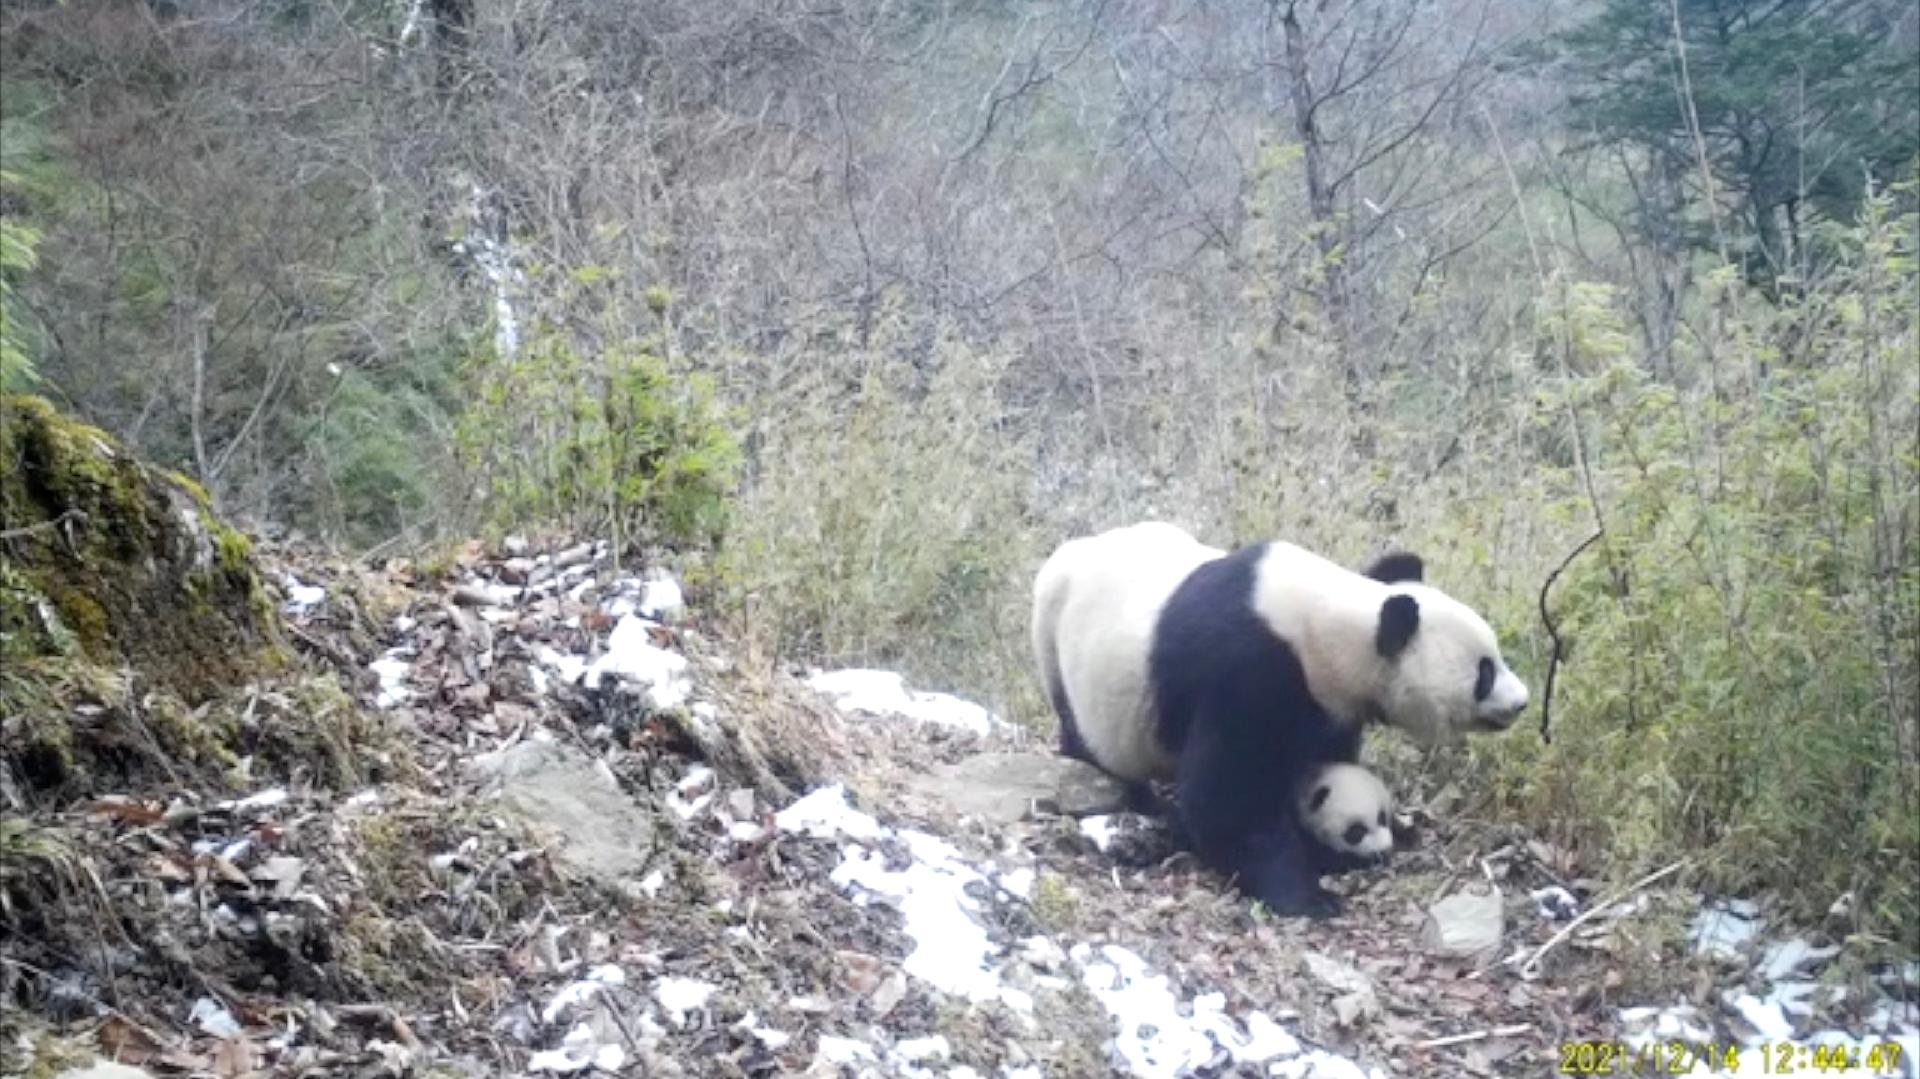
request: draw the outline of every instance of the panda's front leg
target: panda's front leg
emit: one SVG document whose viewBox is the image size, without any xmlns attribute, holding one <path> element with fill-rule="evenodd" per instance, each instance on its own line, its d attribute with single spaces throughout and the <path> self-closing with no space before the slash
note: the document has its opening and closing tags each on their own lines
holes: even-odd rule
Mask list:
<svg viewBox="0 0 1920 1079">
<path fill-rule="evenodd" d="M 1243 889 L 1280 916 L 1330 917 L 1340 914 L 1343 906 L 1339 897 L 1323 888 L 1319 881 L 1320 870 L 1313 855 L 1313 849 L 1294 820 L 1289 816 L 1273 822 L 1248 836 L 1245 841 L 1244 867 L 1241 871 Z"/>
<path fill-rule="evenodd" d="M 1240 889 L 1282 916 L 1325 917 L 1340 913 L 1339 899 L 1320 886 L 1314 855 L 1291 810 L 1293 777 L 1273 774 L 1272 754 L 1249 751 L 1232 738 L 1230 729 L 1201 715 L 1192 726 L 1178 761 L 1176 799 L 1180 826 L 1203 862 L 1236 880 Z"/>
</svg>

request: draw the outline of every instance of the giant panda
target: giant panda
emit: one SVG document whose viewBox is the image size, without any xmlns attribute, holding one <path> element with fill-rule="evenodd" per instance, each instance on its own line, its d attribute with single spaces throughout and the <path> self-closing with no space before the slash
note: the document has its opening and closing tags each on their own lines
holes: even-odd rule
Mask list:
<svg viewBox="0 0 1920 1079">
<path fill-rule="evenodd" d="M 1308 773 L 1326 763 L 1356 761 L 1363 725 L 1380 721 L 1429 744 L 1510 726 L 1529 700 L 1526 686 L 1504 662 L 1491 627 L 1473 609 L 1424 583 L 1422 562 L 1413 554 L 1393 553 L 1359 574 L 1287 542 L 1256 542 L 1228 554 L 1165 522 L 1146 522 L 1066 541 L 1044 562 L 1035 579 L 1031 631 L 1040 678 L 1060 720 L 1060 751 L 1093 764 L 1129 785 L 1137 802 L 1147 803 L 1150 780 L 1173 781 L 1177 824 L 1200 857 L 1280 915 L 1330 915 L 1339 901 L 1319 886 L 1311 848 L 1294 803 Z"/>
<path fill-rule="evenodd" d="M 1394 824 L 1395 800 L 1390 789 L 1376 774 L 1357 764 L 1333 761 L 1308 772 L 1296 793 L 1297 818 L 1310 843 L 1313 868 L 1320 874 L 1339 873 L 1380 863 L 1394 852 L 1397 839 Z"/>
</svg>

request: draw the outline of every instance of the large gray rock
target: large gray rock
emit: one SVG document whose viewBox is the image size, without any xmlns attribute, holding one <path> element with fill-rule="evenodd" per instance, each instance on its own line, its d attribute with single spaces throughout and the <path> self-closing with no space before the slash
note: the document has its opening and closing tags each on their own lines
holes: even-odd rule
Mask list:
<svg viewBox="0 0 1920 1079">
<path fill-rule="evenodd" d="M 551 853 L 561 865 L 607 881 L 631 880 L 645 870 L 653 845 L 654 820 L 619 785 L 602 764 L 579 749 L 555 740 L 532 739 L 474 758 L 470 766 L 490 787 L 504 811 L 553 843 Z"/>
<path fill-rule="evenodd" d="M 991 753 L 969 757 L 913 779 L 914 792 L 955 812 L 998 824 L 1024 820 L 1034 810 L 1077 817 L 1113 812 L 1123 807 L 1124 792 L 1120 784 L 1088 764 L 1065 757 L 1024 753 Z"/>
</svg>

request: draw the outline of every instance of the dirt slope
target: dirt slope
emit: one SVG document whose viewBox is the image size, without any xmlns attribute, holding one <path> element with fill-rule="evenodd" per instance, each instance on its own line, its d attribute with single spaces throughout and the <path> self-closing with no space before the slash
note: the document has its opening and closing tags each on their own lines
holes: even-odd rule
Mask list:
<svg viewBox="0 0 1920 1079">
<path fill-rule="evenodd" d="M 1349 912 L 1327 923 L 1270 920 L 1176 852 L 1155 823 L 1106 813 L 1113 793 L 1013 725 L 879 671 L 808 675 L 736 655 L 660 566 L 618 566 L 603 545 L 558 540 L 471 549 L 442 571 L 339 565 L 303 552 L 233 553 L 244 617 L 266 619 L 251 657 L 192 697 L 156 673 L 137 604 L 101 619 L 98 650 L 48 632 L 8 637 L 5 823 L 0 829 L 0 1074 L 64 1075 L 107 1057 L 144 1074 L 295 1075 L 610 1074 L 660 1076 L 1534 1075 L 1556 1071 L 1575 1044 L 1846 1039 L 1912 1076 L 1917 965 L 1871 965 L 1812 931 L 1797 936 L 1766 926 L 1763 907 L 1709 906 L 1664 878 L 1613 901 L 1572 875 L 1560 851 L 1466 821 L 1424 821 L 1423 841 L 1388 868 L 1339 878 Z M 1427 925 L 1437 904 L 1442 936 L 1465 933 L 1460 907 L 1494 915 L 1495 938 L 1448 945 Z M 73 544 L 34 550 L 84 584 L 83 535 Z M 44 767 L 51 738 L 69 766 Z"/>
</svg>

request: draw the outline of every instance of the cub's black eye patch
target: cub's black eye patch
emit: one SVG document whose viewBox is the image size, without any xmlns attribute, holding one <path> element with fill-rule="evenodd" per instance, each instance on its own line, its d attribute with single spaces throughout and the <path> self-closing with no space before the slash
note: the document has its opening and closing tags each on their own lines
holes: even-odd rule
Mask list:
<svg viewBox="0 0 1920 1079">
<path fill-rule="evenodd" d="M 1330 787 L 1322 786 L 1315 789 L 1310 798 L 1309 809 L 1317 811 L 1330 795 Z"/>
<path fill-rule="evenodd" d="M 1366 837 L 1368 830 L 1364 824 L 1354 823 L 1349 826 L 1343 834 L 1343 838 L 1348 845 L 1358 846 Z"/>
<path fill-rule="evenodd" d="M 1496 674 L 1496 669 L 1492 659 L 1483 656 L 1479 661 L 1476 680 L 1474 687 L 1474 700 L 1477 702 L 1486 700 L 1492 690 Z"/>
<path fill-rule="evenodd" d="M 1377 814 L 1376 823 L 1380 826 L 1386 826 L 1388 820 L 1387 813 L 1383 810 Z"/>
</svg>

